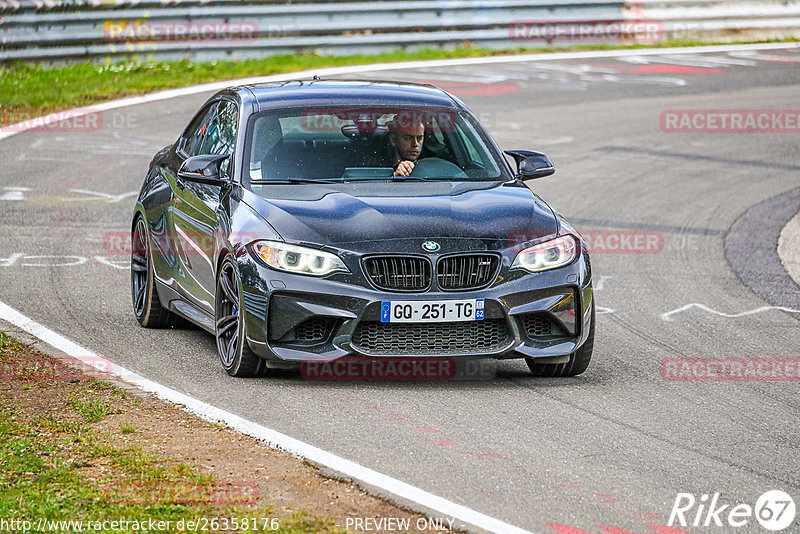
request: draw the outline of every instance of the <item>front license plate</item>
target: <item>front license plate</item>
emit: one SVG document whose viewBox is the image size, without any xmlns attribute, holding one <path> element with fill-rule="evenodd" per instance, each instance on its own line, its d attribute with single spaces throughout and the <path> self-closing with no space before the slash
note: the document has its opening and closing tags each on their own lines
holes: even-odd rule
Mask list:
<svg viewBox="0 0 800 534">
<path fill-rule="evenodd" d="M 466 300 L 429 301 L 382 301 L 381 312 L 381 322 L 450 322 L 484 320 L 484 299 L 468 299 Z"/>
</svg>

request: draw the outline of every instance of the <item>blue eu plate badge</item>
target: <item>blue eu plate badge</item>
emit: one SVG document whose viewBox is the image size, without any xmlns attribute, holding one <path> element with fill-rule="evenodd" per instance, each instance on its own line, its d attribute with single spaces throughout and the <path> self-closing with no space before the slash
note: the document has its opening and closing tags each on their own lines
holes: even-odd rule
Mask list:
<svg viewBox="0 0 800 534">
<path fill-rule="evenodd" d="M 380 311 L 381 322 L 404 322 L 408 323 L 477 321 L 484 320 L 485 306 L 485 299 L 464 299 L 462 300 L 428 301 L 382 301 Z"/>
</svg>

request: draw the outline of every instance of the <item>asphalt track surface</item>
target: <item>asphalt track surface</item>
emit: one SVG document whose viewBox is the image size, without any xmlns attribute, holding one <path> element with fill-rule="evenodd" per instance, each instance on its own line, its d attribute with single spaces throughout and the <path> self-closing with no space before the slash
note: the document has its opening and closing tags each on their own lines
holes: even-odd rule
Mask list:
<svg viewBox="0 0 800 534">
<path fill-rule="evenodd" d="M 130 304 L 128 261 L 114 240 L 128 232 L 135 196 L 153 152 L 174 140 L 208 93 L 106 111 L 98 131 L 27 132 L 0 141 L 0 300 L 76 342 L 152 380 L 531 532 L 555 532 L 554 524 L 597 533 L 602 525 L 637 532 L 653 532 L 649 524 L 666 524 L 677 493 L 720 493 L 721 503 L 754 505 L 759 495 L 773 488 L 788 492 L 800 505 L 800 381 L 676 381 L 663 378 L 659 362 L 668 358 L 783 358 L 800 356 L 800 314 L 761 307 L 775 305 L 800 309 L 800 291 L 775 270 L 762 277 L 735 272 L 725 255 L 738 257 L 739 272 L 762 261 L 769 227 L 780 228 L 796 210 L 800 180 L 800 138 L 797 133 L 666 133 L 660 127 L 661 112 L 673 109 L 800 109 L 800 49 L 769 51 L 549 61 L 372 72 L 358 77 L 434 82 L 455 93 L 479 115 L 501 147 L 543 150 L 553 158 L 558 174 L 532 183 L 532 188 L 583 231 L 616 235 L 658 233 L 664 246 L 644 253 L 615 254 L 596 250 L 592 260 L 599 307 L 594 359 L 584 375 L 568 379 L 533 378 L 522 360 L 490 363 L 492 376 L 483 380 L 402 383 L 306 382 L 297 375 L 243 381 L 226 375 L 217 361 L 213 338 L 199 330 L 144 330 L 136 323 Z M 761 532 L 753 518 L 744 528 L 684 528 L 688 532 Z M 762 210 L 740 222 L 754 206 L 774 205 L 782 220 L 773 220 Z"/>
</svg>

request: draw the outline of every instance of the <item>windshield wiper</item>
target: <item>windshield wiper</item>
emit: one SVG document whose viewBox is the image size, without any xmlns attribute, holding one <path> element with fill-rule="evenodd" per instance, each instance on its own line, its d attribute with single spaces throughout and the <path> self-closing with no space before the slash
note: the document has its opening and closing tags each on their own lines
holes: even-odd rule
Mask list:
<svg viewBox="0 0 800 534">
<path fill-rule="evenodd" d="M 276 179 L 265 179 L 251 180 L 251 184 L 256 185 L 297 183 L 298 184 L 342 184 L 364 182 L 422 182 L 445 181 L 475 181 L 470 179 L 455 177 L 414 177 L 392 176 L 387 176 L 383 177 L 363 177 L 342 179 L 338 180 L 318 179 L 291 177 Z"/>
<path fill-rule="evenodd" d="M 272 179 L 266 179 L 252 180 L 251 183 L 255 185 L 270 184 L 302 183 L 305 184 L 330 184 L 343 183 L 339 180 L 335 180 L 315 179 L 295 177 L 286 177 L 288 178 Z"/>
<path fill-rule="evenodd" d="M 355 178 L 346 181 L 355 182 L 369 182 L 380 181 L 403 182 L 420 182 L 443 181 L 469 181 L 468 179 L 455 177 L 419 177 L 387 176 L 385 177 Z"/>
<path fill-rule="evenodd" d="M 353 178 L 347 181 L 354 182 L 364 182 L 387 181 L 397 182 L 414 181 L 428 181 L 428 178 L 413 177 L 391 176 L 386 176 L 384 177 L 363 177 Z"/>
</svg>

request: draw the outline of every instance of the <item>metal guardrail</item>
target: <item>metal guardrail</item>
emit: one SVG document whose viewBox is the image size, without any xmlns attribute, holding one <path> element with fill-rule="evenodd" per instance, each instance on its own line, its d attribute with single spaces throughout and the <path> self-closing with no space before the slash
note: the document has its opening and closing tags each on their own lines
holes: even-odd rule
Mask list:
<svg viewBox="0 0 800 534">
<path fill-rule="evenodd" d="M 57 63 L 83 61 L 103 62 L 124 60 L 239 59 L 303 52 L 333 55 L 469 45 L 490 48 L 514 48 L 568 45 L 592 42 L 592 31 L 601 33 L 600 42 L 615 42 L 611 31 L 623 22 L 627 29 L 616 36 L 616 42 L 650 42 L 682 39 L 718 41 L 791 37 L 800 38 L 800 0 L 639 0 L 633 1 L 617 0 L 409 0 L 398 2 L 374 1 L 370 2 L 295 0 L 290 3 L 265 0 L 0 0 L 0 63 L 18 60 Z M 576 38 L 554 35 L 547 30 L 575 32 L 582 23 L 588 32 Z M 649 25 L 629 26 L 637 22 Z"/>
</svg>

